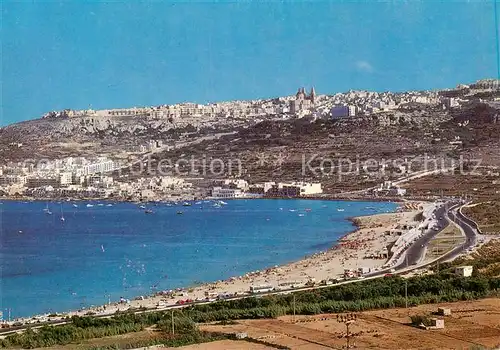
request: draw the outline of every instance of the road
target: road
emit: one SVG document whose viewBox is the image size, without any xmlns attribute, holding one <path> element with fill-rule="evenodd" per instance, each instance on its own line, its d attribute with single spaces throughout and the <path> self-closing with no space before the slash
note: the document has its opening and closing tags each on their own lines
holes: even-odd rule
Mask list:
<svg viewBox="0 0 500 350">
<path fill-rule="evenodd" d="M 456 223 L 463 231 L 466 237 L 466 239 L 464 243 L 454 248 L 454 249 L 440 257 L 436 262 L 443 262 L 451 260 L 455 258 L 469 249 L 473 248 L 477 243 L 477 237 L 478 231 L 474 222 L 463 215 L 460 211 L 462 205 L 456 205 L 449 210 L 447 214 L 448 218 L 452 221 Z"/>
<path fill-rule="evenodd" d="M 430 231 L 415 242 L 407 251 L 407 258 L 395 268 L 397 270 L 409 266 L 418 264 L 424 255 L 426 249 L 430 241 L 453 221 L 453 222 L 459 226 L 465 235 L 466 239 L 464 243 L 456 247 L 435 260 L 433 263 L 444 262 L 453 259 L 464 252 L 473 247 L 477 244 L 477 231 L 475 223 L 466 217 L 460 212 L 461 204 L 459 203 L 447 203 L 446 205 L 438 209 L 436 213 L 436 219 L 438 220 L 440 229 L 439 231 Z"/>
<path fill-rule="evenodd" d="M 448 226 L 449 223 L 445 216 L 447 209 L 446 205 L 439 208 L 438 209 L 435 214 L 437 220 L 439 224 L 440 229 L 436 231 L 430 228 L 427 233 L 418 239 L 407 250 L 405 260 L 401 264 L 397 265 L 395 269 L 400 269 L 411 265 L 415 265 L 419 263 L 423 258 L 428 245 L 430 241 L 444 229 Z"/>
</svg>

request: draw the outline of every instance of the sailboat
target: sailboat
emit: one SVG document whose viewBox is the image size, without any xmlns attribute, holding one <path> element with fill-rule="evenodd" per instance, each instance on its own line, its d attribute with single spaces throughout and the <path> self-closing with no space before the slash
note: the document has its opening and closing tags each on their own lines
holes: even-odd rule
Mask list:
<svg viewBox="0 0 500 350">
<path fill-rule="evenodd" d="M 43 209 L 43 210 L 46 214 L 51 215 L 52 213 L 49 209 L 48 203 L 47 201 L 46 208 Z"/>
<path fill-rule="evenodd" d="M 61 218 L 60 219 L 63 223 L 65 220 L 65 219 L 63 215 L 62 203 L 61 206 Z"/>
</svg>

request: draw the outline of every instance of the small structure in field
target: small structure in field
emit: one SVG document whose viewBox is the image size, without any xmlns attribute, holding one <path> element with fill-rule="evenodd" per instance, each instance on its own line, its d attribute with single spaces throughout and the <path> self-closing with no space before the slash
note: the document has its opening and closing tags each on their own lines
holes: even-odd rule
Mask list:
<svg viewBox="0 0 500 350">
<path fill-rule="evenodd" d="M 438 314 L 442 316 L 450 316 L 451 314 L 451 309 L 447 308 L 439 307 L 438 310 Z"/>
<path fill-rule="evenodd" d="M 472 274 L 473 270 L 473 266 L 469 266 L 471 265 L 467 266 L 460 266 L 455 268 L 455 274 L 456 274 L 463 277 L 470 277 Z"/>
<path fill-rule="evenodd" d="M 425 328 L 428 329 L 444 329 L 444 321 L 443 319 L 433 318 L 429 321 L 431 321 L 431 325 Z"/>
</svg>

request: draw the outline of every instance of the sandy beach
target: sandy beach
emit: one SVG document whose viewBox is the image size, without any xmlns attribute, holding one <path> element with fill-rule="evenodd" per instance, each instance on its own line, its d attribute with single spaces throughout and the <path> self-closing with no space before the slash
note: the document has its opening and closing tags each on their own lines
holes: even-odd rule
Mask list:
<svg viewBox="0 0 500 350">
<path fill-rule="evenodd" d="M 361 268 L 372 271 L 380 268 L 387 260 L 387 255 L 391 244 L 399 237 L 398 233 L 407 226 L 415 225 L 415 218 L 430 203 L 404 202 L 397 212 L 352 218 L 358 229 L 344 236 L 332 247 L 326 251 L 312 255 L 298 261 L 260 271 L 249 272 L 243 276 L 235 276 L 223 281 L 208 283 L 191 288 L 177 289 L 173 291 L 166 291 L 161 295 L 139 297 L 135 300 L 116 302 L 103 306 L 98 306 L 82 310 L 74 311 L 63 314 L 65 316 L 92 314 L 110 314 L 119 310 L 124 311 L 128 309 L 144 307 L 148 308 L 163 307 L 174 305 L 180 301 L 206 300 L 208 294 L 212 300 L 221 294 L 231 296 L 248 294 L 250 286 L 268 285 L 278 289 L 281 283 L 295 282 L 298 286 L 312 280 L 318 283 L 323 280 L 343 278 L 345 269 L 356 271 Z M 43 321 L 47 319 L 47 314 L 34 319 Z"/>
</svg>

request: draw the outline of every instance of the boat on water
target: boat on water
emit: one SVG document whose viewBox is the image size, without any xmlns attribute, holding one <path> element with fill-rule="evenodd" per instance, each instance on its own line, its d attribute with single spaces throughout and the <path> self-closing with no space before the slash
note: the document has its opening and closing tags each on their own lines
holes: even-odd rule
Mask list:
<svg viewBox="0 0 500 350">
<path fill-rule="evenodd" d="M 203 203 L 200 201 L 198 201 L 194 204 L 199 205 Z"/>
<path fill-rule="evenodd" d="M 49 208 L 48 203 L 47 202 L 46 206 L 47 207 L 42 210 L 48 215 L 51 215 L 52 213 Z"/>
<path fill-rule="evenodd" d="M 343 212 L 346 210 L 342 208 L 340 208 L 336 210 L 339 212 Z"/>
<path fill-rule="evenodd" d="M 61 218 L 60 219 L 63 223 L 65 220 L 63 213 L 63 208 L 61 203 Z"/>
<path fill-rule="evenodd" d="M 184 213 L 181 211 L 177 211 L 177 215 L 181 215 Z"/>
<path fill-rule="evenodd" d="M 98 206 L 103 206 L 105 204 L 99 203 Z"/>
<path fill-rule="evenodd" d="M 154 211 L 150 209 L 146 209 L 145 212 L 145 214 L 152 214 L 153 212 Z"/>
<path fill-rule="evenodd" d="M 221 200 L 217 201 L 222 205 L 227 205 L 228 203 Z"/>
<path fill-rule="evenodd" d="M 192 204 L 188 202 L 185 202 L 181 205 L 186 206 L 191 206 Z"/>
<path fill-rule="evenodd" d="M 112 205 L 114 204 L 108 204 L 105 206 L 110 207 L 114 206 Z"/>
<path fill-rule="evenodd" d="M 146 209 L 146 206 L 142 205 L 138 207 L 141 209 Z"/>
<path fill-rule="evenodd" d="M 295 212 L 297 210 L 293 209 L 289 209 L 290 212 Z"/>
<path fill-rule="evenodd" d="M 73 204 L 73 207 L 77 208 L 79 206 L 77 204 Z"/>
<path fill-rule="evenodd" d="M 86 207 L 92 207 L 95 205 L 91 204 L 87 204 Z"/>
<path fill-rule="evenodd" d="M 305 211 L 307 212 L 311 212 L 311 208 L 306 208 Z"/>
<path fill-rule="evenodd" d="M 298 214 L 299 217 L 304 217 L 304 214 L 300 213 L 302 214 Z"/>
</svg>

